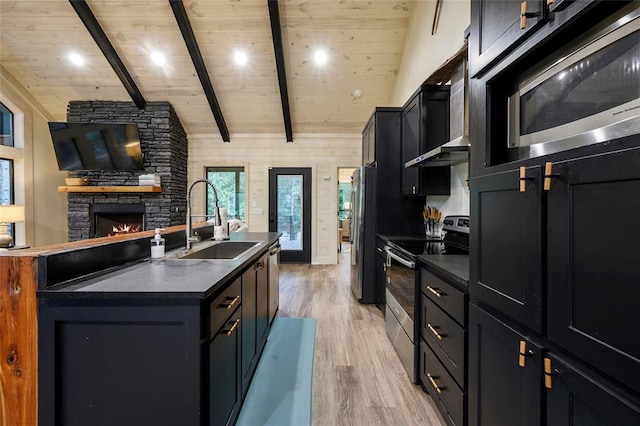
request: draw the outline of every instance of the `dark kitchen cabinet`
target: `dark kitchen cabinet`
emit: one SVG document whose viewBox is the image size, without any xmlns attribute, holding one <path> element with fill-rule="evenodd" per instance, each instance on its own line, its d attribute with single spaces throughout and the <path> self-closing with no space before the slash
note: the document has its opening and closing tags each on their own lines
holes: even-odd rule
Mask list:
<svg viewBox="0 0 640 426">
<path fill-rule="evenodd" d="M 623 426 L 640 424 L 640 398 L 607 379 L 592 369 L 563 355 L 546 352 L 546 348 L 537 340 L 533 340 L 520 330 L 512 327 L 505 321 L 472 304 L 470 308 L 470 350 L 469 401 L 470 425 L 510 426 L 515 425 L 584 426 Z"/>
<path fill-rule="evenodd" d="M 552 175 L 547 196 L 547 228 L 548 335 L 550 340 L 588 362 L 634 390 L 640 393 L 640 340 L 636 338 L 640 315 L 638 304 L 640 300 L 640 270 L 637 243 L 640 239 L 640 227 L 633 225 L 634 212 L 640 211 L 640 149 L 626 150 L 553 163 L 550 170 Z"/>
<path fill-rule="evenodd" d="M 578 426 L 586 425 L 593 426 L 617 426 L 640 425 L 640 406 L 637 399 L 632 398 L 623 390 L 606 381 L 591 371 L 587 371 L 583 366 L 579 366 L 568 359 L 555 354 L 548 354 L 545 361 L 546 424 L 551 426 L 555 425 Z"/>
<path fill-rule="evenodd" d="M 470 259 L 470 291 L 471 295 L 494 307 L 524 325 L 538 332 L 543 332 L 542 239 L 542 193 L 541 182 L 542 172 L 540 166 L 531 166 L 522 171 L 518 169 L 472 179 L 470 195 L 470 218 L 471 222 L 470 251 L 473 255 Z"/>
<path fill-rule="evenodd" d="M 267 332 L 269 323 L 268 318 L 268 263 L 269 253 L 267 252 L 242 274 L 242 346 L 242 394 L 246 394 L 259 360 L 259 356 L 266 342 Z"/>
<path fill-rule="evenodd" d="M 376 239 L 375 278 L 375 303 L 378 308 L 384 310 L 386 303 L 386 275 L 387 261 L 386 252 L 383 250 L 386 244 L 384 239 L 377 237 Z"/>
<path fill-rule="evenodd" d="M 543 23 L 547 8 L 541 0 L 530 0 L 526 1 L 516 0 L 472 0 L 471 5 L 471 30 L 469 50 L 470 60 L 470 76 L 474 76 L 515 47 L 519 41 L 530 35 Z M 522 20 L 523 11 L 526 14 Z"/>
<path fill-rule="evenodd" d="M 268 271 L 269 253 L 267 253 L 261 257 L 256 264 L 256 294 L 257 298 L 256 303 L 256 340 L 258 348 L 262 348 L 266 342 L 267 333 L 269 322 L 269 304 L 268 291 L 269 287 L 268 278 Z"/>
<path fill-rule="evenodd" d="M 449 108 L 450 86 L 440 86 L 422 85 L 409 99 L 402 108 L 402 178 L 401 193 L 405 196 L 450 195 L 450 167 L 413 167 L 405 168 L 404 164 L 420 155 L 438 147 L 449 141 Z"/>
<path fill-rule="evenodd" d="M 241 363 L 242 371 L 242 394 L 245 395 L 247 391 L 256 366 L 255 359 L 257 345 L 256 342 L 257 320 L 257 302 L 256 271 L 255 265 L 252 266 L 242 274 L 242 306 L 241 317 L 242 327 L 241 331 L 242 349 Z"/>
<path fill-rule="evenodd" d="M 429 392 L 446 422 L 451 426 L 462 426 L 467 424 L 467 315 L 468 295 L 459 287 L 422 266 L 420 270 L 419 326 L 420 333 L 418 377 L 423 387 Z"/>
<path fill-rule="evenodd" d="M 222 328 L 209 343 L 205 343 L 205 357 L 207 361 L 209 373 L 208 377 L 209 403 L 209 425 L 222 425 L 231 424 L 233 419 L 237 417 L 241 404 L 241 359 L 240 355 L 241 347 L 241 330 L 242 326 L 240 316 L 241 309 L 237 308 L 227 320 Z"/>
<path fill-rule="evenodd" d="M 469 388 L 469 426 L 541 426 L 543 348 L 526 334 L 485 311 L 474 304 L 469 305 Z"/>
<path fill-rule="evenodd" d="M 391 164 L 394 168 L 398 167 L 400 150 L 400 114 L 403 108 L 395 107 L 376 107 L 364 126 L 362 133 L 362 165 L 369 166 L 376 163 L 376 167 L 387 170 Z"/>
<path fill-rule="evenodd" d="M 366 166 L 370 165 L 376 161 L 375 143 L 376 141 L 375 134 L 376 130 L 375 126 L 376 124 L 375 115 L 373 115 L 366 124 L 363 130 L 362 135 L 362 165 Z"/>
</svg>

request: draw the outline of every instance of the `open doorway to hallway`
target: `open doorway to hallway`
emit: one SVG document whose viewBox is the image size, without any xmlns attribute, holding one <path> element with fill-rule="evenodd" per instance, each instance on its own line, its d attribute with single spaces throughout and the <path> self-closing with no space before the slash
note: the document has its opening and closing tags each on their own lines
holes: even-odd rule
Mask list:
<svg viewBox="0 0 640 426">
<path fill-rule="evenodd" d="M 339 167 L 338 170 L 337 196 L 338 204 L 338 210 L 337 214 L 338 220 L 338 253 L 343 252 L 343 250 L 349 250 L 349 246 L 351 231 L 351 202 L 352 176 L 356 167 Z"/>
</svg>

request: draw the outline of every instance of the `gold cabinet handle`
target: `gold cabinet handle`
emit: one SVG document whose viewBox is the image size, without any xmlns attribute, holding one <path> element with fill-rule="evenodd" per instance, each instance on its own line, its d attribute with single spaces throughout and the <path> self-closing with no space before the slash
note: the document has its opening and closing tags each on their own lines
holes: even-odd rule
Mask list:
<svg viewBox="0 0 640 426">
<path fill-rule="evenodd" d="M 229 330 L 224 331 L 222 332 L 228 336 L 229 336 L 232 334 L 237 327 L 240 321 L 241 320 L 237 319 L 233 322 L 233 324 Z"/>
<path fill-rule="evenodd" d="M 551 359 L 546 357 L 544 359 L 544 371 L 545 387 L 548 389 L 552 389 L 552 377 L 560 375 L 559 371 L 557 370 L 553 370 L 552 367 Z"/>
<path fill-rule="evenodd" d="M 557 178 L 561 175 L 555 174 L 553 172 L 553 163 L 551 162 L 546 162 L 545 165 L 545 169 L 544 178 L 543 189 L 548 192 L 551 188 L 551 179 L 556 178 Z"/>
<path fill-rule="evenodd" d="M 437 377 L 438 376 L 434 377 L 432 376 L 428 373 L 427 372 L 427 376 L 432 385 L 438 394 L 441 394 L 443 389 L 445 389 L 439 386 L 438 386 L 435 380 Z"/>
<path fill-rule="evenodd" d="M 526 181 L 531 180 L 533 180 L 533 178 L 529 177 L 526 176 L 526 167 L 523 166 L 519 168 L 519 191 L 522 192 L 526 192 Z"/>
<path fill-rule="evenodd" d="M 526 361 L 526 357 L 531 356 L 535 353 L 531 350 L 527 350 L 526 348 L 527 344 L 526 341 L 522 340 L 519 343 L 519 358 L 518 356 L 519 361 L 518 363 L 520 367 L 525 367 Z"/>
<path fill-rule="evenodd" d="M 427 327 L 434 335 L 438 340 L 442 340 L 442 339 L 444 335 L 439 334 L 437 330 L 429 323 L 427 323 Z"/>
<path fill-rule="evenodd" d="M 437 297 L 440 298 L 442 297 L 442 293 L 441 293 L 434 288 L 430 286 L 427 286 L 427 290 L 433 294 Z"/>
<path fill-rule="evenodd" d="M 521 4 L 520 25 L 521 30 L 526 28 L 526 20 L 527 18 L 531 18 L 539 16 L 541 16 L 541 12 L 527 12 L 527 1 L 522 1 Z"/>
<path fill-rule="evenodd" d="M 241 296 L 237 295 L 229 302 L 225 304 L 221 304 L 221 306 L 225 307 L 227 309 L 231 309 L 240 298 L 240 297 Z"/>
</svg>

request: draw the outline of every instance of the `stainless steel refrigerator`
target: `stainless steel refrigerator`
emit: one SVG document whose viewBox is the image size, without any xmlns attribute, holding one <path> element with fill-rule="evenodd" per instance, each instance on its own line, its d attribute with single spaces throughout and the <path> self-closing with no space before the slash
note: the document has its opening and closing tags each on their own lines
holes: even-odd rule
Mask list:
<svg viewBox="0 0 640 426">
<path fill-rule="evenodd" d="M 357 300 L 363 303 L 375 303 L 375 243 L 376 221 L 376 167 L 358 167 L 354 172 L 352 181 L 351 204 L 352 209 L 351 218 L 350 241 L 351 286 L 352 291 Z"/>
</svg>

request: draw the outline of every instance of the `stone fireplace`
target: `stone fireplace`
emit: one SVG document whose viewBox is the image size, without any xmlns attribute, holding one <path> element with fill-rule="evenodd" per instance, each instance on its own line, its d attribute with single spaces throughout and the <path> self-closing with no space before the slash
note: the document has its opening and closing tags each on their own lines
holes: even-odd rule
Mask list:
<svg viewBox="0 0 640 426">
<path fill-rule="evenodd" d="M 139 232 L 145 229 L 145 214 L 146 208 L 144 204 L 97 203 L 94 203 L 91 210 L 93 218 L 91 232 L 91 237 L 95 238 L 114 235 Z"/>
<path fill-rule="evenodd" d="M 144 171 L 103 171 L 69 172 L 70 177 L 89 177 L 89 185 L 104 186 L 137 186 L 139 175 L 154 173 L 161 177 L 162 192 L 127 192 L 111 193 L 96 192 L 68 193 L 68 240 L 73 241 L 102 236 L 105 227 L 114 225 L 109 223 L 117 219 L 136 219 L 136 226 L 141 226 L 141 230 L 148 230 L 184 224 L 186 203 L 188 142 L 186 134 L 171 104 L 167 102 L 148 102 L 144 109 L 140 109 L 132 102 L 102 101 L 71 101 L 67 109 L 67 122 L 104 122 L 137 123 L 144 160 Z M 118 214 L 124 217 L 113 217 Z"/>
</svg>

